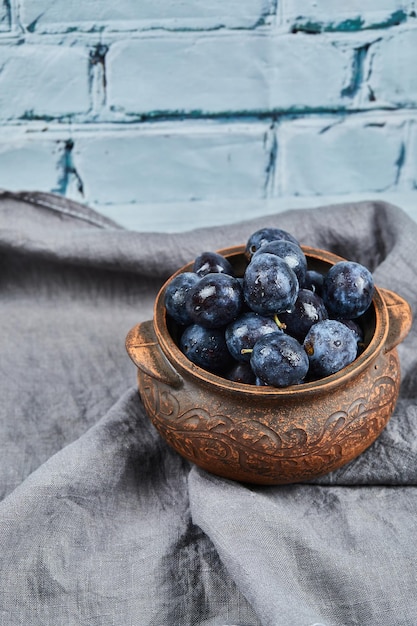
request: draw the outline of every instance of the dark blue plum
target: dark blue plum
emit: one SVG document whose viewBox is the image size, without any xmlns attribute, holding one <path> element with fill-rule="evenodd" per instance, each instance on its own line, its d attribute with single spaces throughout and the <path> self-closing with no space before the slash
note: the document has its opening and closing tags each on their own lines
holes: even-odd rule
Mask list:
<svg viewBox="0 0 417 626">
<path fill-rule="evenodd" d="M 193 265 L 193 271 L 201 277 L 210 273 L 225 273 L 232 276 L 235 276 L 234 270 L 230 262 L 222 255 L 216 252 L 206 251 L 197 256 Z"/>
<path fill-rule="evenodd" d="M 224 332 L 222 329 L 209 329 L 197 324 L 192 324 L 185 329 L 180 339 L 179 348 L 189 360 L 195 364 L 205 369 L 214 373 L 223 373 L 229 369 L 233 362 L 225 341 Z"/>
<path fill-rule="evenodd" d="M 259 377 L 255 377 L 255 385 L 260 387 L 265 386 L 269 386 L 266 382 L 262 381 Z"/>
<path fill-rule="evenodd" d="M 296 338 L 298 341 L 303 342 L 307 333 L 314 324 L 328 318 L 328 313 L 323 301 L 318 295 L 311 291 L 306 289 L 300 289 L 298 293 L 297 299 L 291 312 L 280 314 L 280 322 L 285 323 L 285 332 Z"/>
<path fill-rule="evenodd" d="M 191 362 L 230 381 L 259 386 L 285 387 L 319 380 L 341 370 L 354 361 L 365 348 L 363 324 L 360 318 L 370 307 L 375 289 L 372 273 L 364 266 L 351 261 L 340 261 L 326 272 L 308 268 L 305 254 L 295 236 L 281 229 L 272 227 L 258 229 L 248 238 L 245 250 L 247 264 L 243 275 L 236 276 L 233 266 L 227 258 L 218 252 L 205 251 L 196 256 L 191 271 L 178 274 L 165 288 L 165 304 L 168 321 L 176 321 L 175 336 L 177 344 Z"/>
<path fill-rule="evenodd" d="M 250 362 L 250 351 L 258 339 L 262 336 L 277 331 L 278 327 L 275 321 L 270 317 L 263 316 L 253 312 L 244 312 L 235 320 L 226 327 L 225 334 L 226 342 L 231 354 L 237 361 Z"/>
<path fill-rule="evenodd" d="M 167 285 L 165 293 L 165 306 L 168 314 L 179 324 L 184 326 L 193 322 L 186 309 L 186 303 L 190 289 L 195 286 L 199 279 L 199 278 L 194 272 L 183 272 L 174 277 Z"/>
<path fill-rule="evenodd" d="M 246 243 L 245 250 L 245 255 L 249 258 L 265 244 L 277 240 L 283 240 L 290 241 L 295 244 L 299 245 L 298 240 L 290 233 L 280 228 L 266 227 L 253 232 L 249 237 Z"/>
<path fill-rule="evenodd" d="M 227 325 L 239 315 L 243 304 L 243 295 L 240 281 L 236 278 L 224 273 L 212 273 L 204 276 L 189 290 L 186 306 L 187 312 L 193 322 L 209 328 L 219 328 Z"/>
<path fill-rule="evenodd" d="M 347 320 L 341 319 L 341 323 L 345 324 L 353 333 L 358 344 L 358 345 L 363 343 L 364 339 L 364 334 L 362 329 L 358 322 L 355 320 Z"/>
<path fill-rule="evenodd" d="M 303 251 L 299 245 L 287 240 L 275 240 L 265 244 L 253 255 L 253 257 L 261 253 L 267 253 L 274 254 L 283 259 L 295 273 L 300 285 L 304 285 L 307 269 L 307 260 Z"/>
<path fill-rule="evenodd" d="M 232 367 L 225 373 L 224 377 L 228 380 L 235 382 L 253 385 L 257 384 L 256 383 L 256 378 L 250 365 L 251 363 L 237 362 L 232 365 Z"/>
<path fill-rule="evenodd" d="M 351 261 L 340 261 L 330 268 L 325 277 L 323 287 L 323 298 L 330 317 L 337 319 L 355 319 L 364 313 L 369 307 L 372 301 L 374 290 L 374 281 L 371 273 L 364 265 Z"/>
<path fill-rule="evenodd" d="M 303 287 L 312 291 L 321 297 L 323 292 L 324 274 L 320 272 L 315 270 L 311 270 L 307 269 L 306 275 L 304 280 Z"/>
<path fill-rule="evenodd" d="M 246 303 L 253 311 L 267 316 L 281 313 L 292 309 L 298 295 L 299 285 L 296 275 L 283 259 L 275 255 L 267 253 L 258 253 L 252 258 L 245 271 L 243 285 L 243 290 Z"/>
<path fill-rule="evenodd" d="M 251 365 L 256 377 L 268 385 L 276 387 L 284 387 L 297 384 L 304 380 L 309 368 L 309 360 L 303 347 L 296 339 L 281 332 L 276 332 L 265 336 L 258 340 L 253 349 L 251 357 Z"/>
<path fill-rule="evenodd" d="M 351 330 L 344 324 L 337 320 L 330 319 L 319 322 L 312 326 L 304 341 L 304 348 L 308 356 L 310 367 L 310 374 L 317 378 L 320 378 L 328 376 L 339 371 L 354 361 L 357 356 L 357 342 L 355 337 Z"/>
</svg>

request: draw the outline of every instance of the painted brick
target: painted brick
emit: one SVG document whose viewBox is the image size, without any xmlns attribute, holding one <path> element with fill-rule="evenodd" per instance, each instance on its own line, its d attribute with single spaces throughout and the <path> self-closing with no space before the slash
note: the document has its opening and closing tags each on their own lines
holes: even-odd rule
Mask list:
<svg viewBox="0 0 417 626">
<path fill-rule="evenodd" d="M 60 165 L 64 152 L 64 142 L 43 139 L 40 133 L 33 136 L 24 136 L 18 131 L 13 135 L 9 132 L 7 137 L 0 133 L 0 188 L 16 191 L 25 190 L 59 191 L 60 179 L 63 171 Z"/>
<path fill-rule="evenodd" d="M 79 112 L 87 112 L 89 103 L 87 54 L 85 50 L 73 47 L 49 45 L 28 45 L 12 46 L 0 46 L 0 118 L 7 119 L 23 117 L 29 119 L 39 116 L 64 116 Z"/>
<path fill-rule="evenodd" d="M 266 199 L 234 199 L 222 198 L 211 201 L 189 202 L 177 202 L 153 203 L 151 212 L 146 204 L 136 203 L 125 205 L 120 204 L 102 205 L 97 204 L 93 207 L 104 215 L 112 219 L 122 226 L 140 231 L 179 232 L 202 227 L 231 224 L 247 219 L 252 219 L 269 214 L 276 214 L 277 210 L 276 200 L 270 202 Z M 230 245 L 242 243 L 239 239 L 228 241 Z"/>
<path fill-rule="evenodd" d="M 149 38 L 119 42 L 111 46 L 107 57 L 108 103 L 114 110 L 139 114 L 160 111 L 219 113 L 234 111 L 269 111 L 273 109 L 295 109 L 344 106 L 342 91 L 350 78 L 352 59 L 350 52 L 332 46 L 331 41 L 296 35 L 275 36 L 259 34 L 219 34 L 215 33 L 197 37 L 193 34 Z"/>
<path fill-rule="evenodd" d="M 398 31 L 391 36 L 386 37 L 372 46 L 372 56 L 371 71 L 368 83 L 375 104 L 379 106 L 391 106 L 400 107 L 417 106 L 417 28 Z"/>
<path fill-rule="evenodd" d="M 96 210 L 126 228 L 144 232 L 179 232 L 192 230 L 196 228 L 218 226 L 276 214 L 282 211 L 314 208 L 320 206 L 367 201 L 371 200 L 391 203 L 400 207 L 413 219 L 417 221 L 417 191 L 397 191 L 379 193 L 373 192 L 371 196 L 366 192 L 347 194 L 338 194 L 319 196 L 287 196 L 269 200 L 267 199 L 251 200 L 247 202 L 223 199 L 219 201 L 205 202 L 152 204 L 152 211 L 144 204 L 136 204 L 122 205 L 118 204 L 104 205 L 94 205 Z M 229 244 L 242 242 L 235 240 L 229 240 Z"/>
<path fill-rule="evenodd" d="M 10 13 L 6 0 L 0 1 L 0 33 L 4 32 L 5 31 L 9 31 L 11 26 L 10 19 Z"/>
<path fill-rule="evenodd" d="M 348 200 L 357 201 L 371 197 L 401 203 L 416 216 L 417 176 L 417 126 L 413 117 L 417 102 L 417 36 L 414 0 L 354 0 L 344 3 L 327 0 L 226 0 L 175 2 L 171 0 L 121 0 L 116 3 L 105 0 L 0 0 L 0 188 L 54 191 L 87 203 L 118 221 L 118 216 L 139 230 L 188 230 L 197 226 L 223 224 L 276 211 Z M 171 121 L 163 123 L 154 119 L 157 113 L 168 114 Z M 273 112 L 277 114 L 276 130 L 270 128 Z"/>
<path fill-rule="evenodd" d="M 361 192 L 380 192 L 392 190 L 397 183 L 404 154 L 403 133 L 404 122 L 388 123 L 383 119 L 340 120 L 325 119 L 293 121 L 284 124 L 278 133 L 279 175 L 280 194 L 287 195 L 351 194 Z"/>
<path fill-rule="evenodd" d="M 184 125 L 163 125 L 152 125 L 147 129 L 93 132 L 74 137 L 73 162 L 83 182 L 86 201 L 98 204 L 135 202 L 148 205 L 159 202 L 188 201 L 226 197 L 238 198 L 262 197 L 267 178 L 266 172 L 270 156 L 266 124 L 242 125 Z"/>
<path fill-rule="evenodd" d="M 90 31 L 106 29 L 111 31 L 161 27 L 172 29 L 190 28 L 251 27 L 266 18 L 275 4 L 270 0 L 210 0 L 195 0 L 191 2 L 176 2 L 172 0 L 142 0 L 138 1 L 126 0 L 86 0 L 82 2 L 70 2 L 66 0 L 22 0 L 21 5 L 21 21 L 30 32 L 63 32 L 74 29 Z"/>
<path fill-rule="evenodd" d="M 409 188 L 413 190 L 417 198 L 417 118 L 414 118 L 413 122 L 410 126 L 410 135 L 409 139 L 408 152 L 409 152 L 407 162 L 407 182 L 409 182 Z M 416 217 L 417 219 L 417 199 L 415 205 L 415 209 Z"/>
<path fill-rule="evenodd" d="M 410 2 L 402 0 L 350 0 L 349 2 L 341 3 L 330 0 L 282 0 L 282 7 L 283 23 L 287 24 L 291 29 L 311 33 L 319 33 L 325 31 L 335 31 L 350 32 L 370 28 L 384 28 L 406 22 L 410 9 Z"/>
</svg>

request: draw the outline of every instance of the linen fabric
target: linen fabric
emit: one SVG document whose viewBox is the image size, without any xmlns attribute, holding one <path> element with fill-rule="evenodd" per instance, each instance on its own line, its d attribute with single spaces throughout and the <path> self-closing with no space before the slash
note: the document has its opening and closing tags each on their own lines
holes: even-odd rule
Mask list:
<svg viewBox="0 0 417 626">
<path fill-rule="evenodd" d="M 136 369 L 125 351 L 125 337 L 133 325 L 152 318 L 155 295 L 170 274 L 201 252 L 244 243 L 252 232 L 265 225 L 288 229 L 303 244 L 326 249 L 366 265 L 374 274 L 376 285 L 393 290 L 408 300 L 414 312 L 417 305 L 417 225 L 397 206 L 374 201 L 273 214 L 231 225 L 171 234 L 138 232 L 125 229 L 85 206 L 51 194 L 0 192 L 0 625 L 7 626 L 415 626 L 417 622 L 417 340 L 416 325 L 398 348 L 402 371 L 401 393 L 393 416 L 376 442 L 355 460 L 327 476 L 303 484 L 269 487 L 243 484 L 213 476 L 184 460 L 163 441 L 145 414 L 136 383 Z"/>
</svg>

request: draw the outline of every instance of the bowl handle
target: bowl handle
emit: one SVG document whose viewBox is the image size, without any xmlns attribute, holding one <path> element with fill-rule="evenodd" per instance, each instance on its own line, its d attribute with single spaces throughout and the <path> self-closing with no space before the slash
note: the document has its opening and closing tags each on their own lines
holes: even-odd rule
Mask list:
<svg viewBox="0 0 417 626">
<path fill-rule="evenodd" d="M 153 326 L 153 322 L 150 320 L 138 324 L 130 330 L 126 338 L 126 348 L 129 355 L 132 360 L 139 369 L 153 378 L 170 386 L 176 388 L 181 387 L 183 382 L 182 378 L 175 370 L 163 354 L 155 334 Z"/>
<path fill-rule="evenodd" d="M 394 348 L 399 344 L 400 344 L 410 331 L 412 323 L 412 313 L 411 308 L 407 301 L 397 294 L 396 293 L 384 288 L 378 288 L 382 296 L 388 311 L 389 321 L 389 327 L 387 339 L 385 345 L 384 351 L 387 352 Z"/>
</svg>

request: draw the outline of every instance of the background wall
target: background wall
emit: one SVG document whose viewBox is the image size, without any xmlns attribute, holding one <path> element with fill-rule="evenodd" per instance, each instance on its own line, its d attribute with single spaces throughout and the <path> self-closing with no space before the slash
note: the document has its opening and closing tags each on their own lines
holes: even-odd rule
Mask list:
<svg viewBox="0 0 417 626">
<path fill-rule="evenodd" d="M 415 2 L 395 0 L 352 0 L 343 3 L 332 0 L 118 0 L 0 0 L 0 188 L 52 191 L 88 204 L 123 224 L 141 230 L 172 231 L 228 222 L 280 210 L 352 200 L 381 198 L 396 203 L 417 218 L 417 22 Z"/>
</svg>

